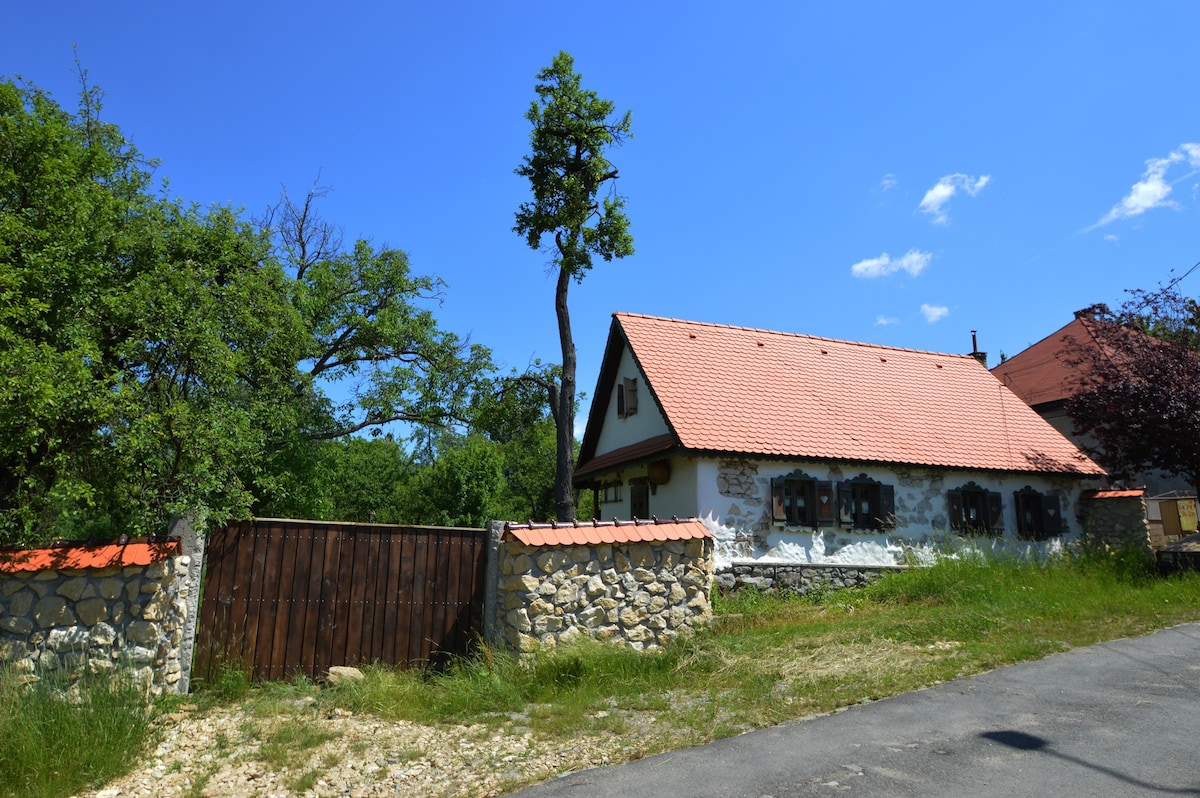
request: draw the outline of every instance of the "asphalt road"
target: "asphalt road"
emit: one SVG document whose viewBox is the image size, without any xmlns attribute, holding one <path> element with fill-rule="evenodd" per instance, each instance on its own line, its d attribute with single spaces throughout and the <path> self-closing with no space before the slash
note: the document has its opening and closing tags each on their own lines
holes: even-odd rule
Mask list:
<svg viewBox="0 0 1200 798">
<path fill-rule="evenodd" d="M 1200 795 L 1200 624 L 1186 624 L 1146 636 L 1096 645 L 849 709 L 623 765 L 577 772 L 513 794 L 520 798 L 631 798 L 671 796 L 738 798 L 787 798 L 809 796 L 986 798 L 990 796 L 1116 797 Z"/>
</svg>

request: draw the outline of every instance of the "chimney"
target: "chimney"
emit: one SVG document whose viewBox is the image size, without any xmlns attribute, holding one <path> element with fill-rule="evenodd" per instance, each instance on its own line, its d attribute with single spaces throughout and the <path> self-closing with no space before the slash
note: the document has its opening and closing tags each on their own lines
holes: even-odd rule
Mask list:
<svg viewBox="0 0 1200 798">
<path fill-rule="evenodd" d="M 975 358 L 984 368 L 987 368 L 988 363 L 987 358 L 987 353 L 978 350 L 977 341 L 976 330 L 971 330 L 972 338 L 972 349 L 971 356 Z"/>
</svg>

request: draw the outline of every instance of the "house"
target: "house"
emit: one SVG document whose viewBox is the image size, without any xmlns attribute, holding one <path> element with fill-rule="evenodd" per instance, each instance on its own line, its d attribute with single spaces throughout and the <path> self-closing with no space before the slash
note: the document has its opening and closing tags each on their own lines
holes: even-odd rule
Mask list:
<svg viewBox="0 0 1200 798">
<path fill-rule="evenodd" d="M 780 332 L 615 312 L 575 474 L 575 486 L 594 488 L 596 517 L 696 516 L 706 520 L 734 558 L 809 561 L 895 556 L 905 544 L 934 541 L 952 532 L 1040 540 L 1076 533 L 1071 521 L 1082 488 L 1099 486 L 1106 473 L 990 373 L 976 358 Z"/>
<path fill-rule="evenodd" d="M 1075 346 L 1086 350 L 1105 351 L 1096 333 L 1097 321 L 1085 310 L 1077 312 L 1070 323 L 991 369 L 994 375 L 1052 426 L 1082 449 L 1095 450 L 1097 442 L 1092 438 L 1076 434 L 1072 421 L 1065 411 L 1066 402 L 1078 392 L 1081 378 L 1086 376 L 1086 364 L 1080 364 L 1068 352 Z M 1194 495 L 1191 485 L 1184 478 L 1151 471 L 1134 475 L 1128 487 L 1144 487 L 1148 498 L 1177 492 Z M 1150 509 L 1153 517 L 1157 510 L 1157 505 L 1152 502 Z"/>
</svg>

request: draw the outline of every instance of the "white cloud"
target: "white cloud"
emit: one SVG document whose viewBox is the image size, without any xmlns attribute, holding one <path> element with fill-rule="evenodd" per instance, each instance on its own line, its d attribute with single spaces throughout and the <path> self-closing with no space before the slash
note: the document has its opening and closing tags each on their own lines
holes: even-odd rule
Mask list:
<svg viewBox="0 0 1200 798">
<path fill-rule="evenodd" d="M 975 196 L 990 182 L 991 176 L 986 174 L 978 178 L 960 173 L 956 173 L 942 177 L 931 189 L 926 192 L 919 206 L 919 210 L 932 216 L 934 224 L 949 225 L 949 217 L 945 210 L 945 206 L 957 193 L 960 189 L 970 196 Z"/>
<path fill-rule="evenodd" d="M 887 191 L 895 187 L 898 183 L 895 174 L 888 173 L 882 179 L 880 185 L 882 191 Z"/>
<path fill-rule="evenodd" d="M 1109 234 L 1104 235 L 1103 240 L 1110 242 L 1115 243 L 1119 241 L 1119 236 L 1115 234 Z"/>
<path fill-rule="evenodd" d="M 1200 144 L 1186 142 L 1165 157 L 1148 159 L 1141 180 L 1133 184 L 1130 192 L 1103 217 L 1086 230 L 1093 230 L 1117 220 L 1137 216 L 1149 210 L 1160 207 L 1178 208 L 1178 204 L 1170 198 L 1173 184 L 1194 176 L 1200 169 Z M 1172 181 L 1167 180 L 1166 173 L 1171 167 L 1185 162 L 1192 171 Z"/>
<path fill-rule="evenodd" d="M 901 321 L 898 318 L 878 315 L 875 322 L 876 326 L 885 326 L 897 324 Z"/>
<path fill-rule="evenodd" d="M 920 274 L 926 267 L 932 258 L 932 254 L 915 249 L 911 249 L 903 256 L 897 259 L 892 259 L 886 252 L 877 258 L 866 259 L 851 266 L 851 271 L 853 276 L 861 278 L 874 278 L 888 275 L 900 271 L 905 271 L 914 277 Z"/>
<path fill-rule="evenodd" d="M 927 322 L 932 323 L 938 322 L 949 314 L 949 308 L 945 306 L 937 306 L 926 304 L 921 304 L 921 312 L 924 316 Z"/>
</svg>

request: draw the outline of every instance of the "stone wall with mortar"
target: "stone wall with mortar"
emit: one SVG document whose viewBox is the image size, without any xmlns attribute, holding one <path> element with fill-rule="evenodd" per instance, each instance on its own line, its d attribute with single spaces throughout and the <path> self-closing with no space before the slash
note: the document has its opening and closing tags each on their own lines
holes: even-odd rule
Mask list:
<svg viewBox="0 0 1200 798">
<path fill-rule="evenodd" d="M 1130 547 L 1151 549 L 1151 532 L 1144 495 L 1102 495 L 1080 499 L 1080 514 L 1084 537 L 1089 542 L 1101 544 L 1116 548 Z"/>
<path fill-rule="evenodd" d="M 177 691 L 183 669 L 180 654 L 188 598 L 187 575 L 189 557 L 175 556 L 151 564 L 79 569 L 53 569 L 0 574 L 0 668 L 28 683 L 48 674 L 70 677 L 83 671 L 104 672 L 127 666 L 139 684 L 154 696 Z"/>
<path fill-rule="evenodd" d="M 904 570 L 906 566 L 874 566 L 822 564 L 769 563 L 736 563 L 717 573 L 715 583 L 718 589 L 727 592 L 734 592 L 742 588 L 751 588 L 773 593 L 787 591 L 803 594 L 831 590 L 860 587 L 870 584 L 888 573 Z"/>
<path fill-rule="evenodd" d="M 582 544 L 534 547 L 511 538 L 499 542 L 495 602 L 497 640 L 522 655 L 586 637 L 611 641 L 639 650 L 657 647 L 697 628 L 710 626 L 712 619 L 710 592 L 713 576 L 713 542 L 710 538 L 654 542 Z"/>
</svg>

